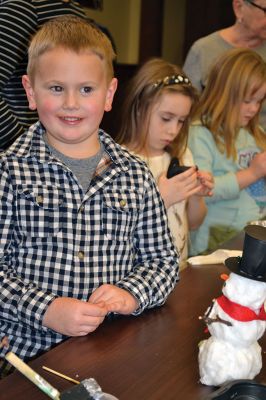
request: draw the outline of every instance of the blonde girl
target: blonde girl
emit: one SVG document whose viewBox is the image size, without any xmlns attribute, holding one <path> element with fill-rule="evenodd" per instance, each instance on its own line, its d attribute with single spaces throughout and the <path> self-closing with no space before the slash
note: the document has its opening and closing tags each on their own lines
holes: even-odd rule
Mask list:
<svg viewBox="0 0 266 400">
<path fill-rule="evenodd" d="M 266 137 L 265 133 L 258 123 L 259 113 L 266 94 L 266 64 L 260 56 L 251 50 L 243 49 L 234 49 L 225 53 L 214 65 L 210 71 L 207 84 L 196 110 L 194 122 L 190 129 L 189 140 L 189 145 L 196 163 L 199 167 L 211 171 L 214 177 L 214 192 L 213 197 L 207 200 L 208 212 L 203 224 L 192 235 L 192 250 L 194 254 L 215 248 L 242 229 L 248 222 L 265 217 L 266 207 L 266 186 L 265 182 L 266 170 Z"/>
<path fill-rule="evenodd" d="M 211 195 L 212 181 L 210 174 L 197 171 L 191 153 L 187 147 L 187 140 L 190 115 L 197 100 L 197 94 L 190 82 L 179 67 L 160 59 L 151 59 L 142 66 L 130 82 L 122 115 L 121 129 L 117 140 L 135 154 L 141 157 L 148 165 L 156 180 L 167 210 L 170 229 L 181 258 L 181 269 L 185 266 L 185 260 L 187 256 L 188 230 L 197 228 L 202 222 L 206 213 L 206 207 L 202 196 Z M 181 165 L 192 166 L 187 171 L 168 179 L 166 174 L 172 157 L 177 157 Z"/>
</svg>

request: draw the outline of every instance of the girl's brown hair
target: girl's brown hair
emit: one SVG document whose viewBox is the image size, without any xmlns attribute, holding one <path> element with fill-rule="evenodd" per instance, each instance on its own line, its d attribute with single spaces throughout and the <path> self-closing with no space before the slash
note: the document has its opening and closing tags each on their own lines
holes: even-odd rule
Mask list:
<svg viewBox="0 0 266 400">
<path fill-rule="evenodd" d="M 200 99 L 195 111 L 195 120 L 200 120 L 201 124 L 208 128 L 212 134 L 219 149 L 222 153 L 226 153 L 227 157 L 236 157 L 235 141 L 240 128 L 239 121 L 240 108 L 243 101 L 249 98 L 261 88 L 266 82 L 266 64 L 262 58 L 256 53 L 251 50 L 238 48 L 230 50 L 222 55 L 216 62 L 211 69 L 208 78 L 207 84 Z M 266 150 L 265 134 L 259 126 L 258 119 L 259 117 L 258 112 L 250 121 L 246 128 L 254 138 L 259 147 Z"/>
<path fill-rule="evenodd" d="M 157 58 L 153 58 L 142 65 L 130 82 L 128 86 L 122 114 L 121 127 L 118 135 L 115 139 L 120 143 L 125 145 L 130 149 L 137 153 L 140 151 L 145 153 L 147 142 L 147 138 L 150 119 L 150 114 L 152 106 L 159 100 L 163 93 L 174 92 L 187 96 L 192 100 L 192 110 L 198 98 L 196 89 L 192 86 L 189 81 L 185 76 L 182 70 L 176 65 L 167 62 L 162 59 Z M 188 128 L 190 118 L 187 118 L 178 136 L 173 142 L 170 148 L 165 149 L 173 156 L 180 158 L 184 152 L 187 146 Z M 170 78 L 176 76 L 181 76 L 180 82 L 176 83 Z M 183 76 L 184 80 L 181 82 Z"/>
</svg>

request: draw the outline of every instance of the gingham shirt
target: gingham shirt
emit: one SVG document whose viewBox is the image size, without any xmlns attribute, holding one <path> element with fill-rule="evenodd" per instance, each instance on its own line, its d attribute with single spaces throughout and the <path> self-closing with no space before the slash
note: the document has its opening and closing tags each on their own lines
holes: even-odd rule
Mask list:
<svg viewBox="0 0 266 400">
<path fill-rule="evenodd" d="M 27 359 L 49 348 L 62 340 L 64 336 L 42 326 L 43 316 L 48 306 L 55 297 L 60 296 L 74 297 L 86 301 L 93 290 L 104 283 L 114 284 L 129 291 L 138 299 L 140 306 L 135 315 L 146 309 L 163 304 L 178 280 L 178 257 L 170 237 L 164 205 L 151 175 L 145 164 L 120 147 L 107 134 L 100 130 L 99 135 L 110 163 L 102 162 L 85 194 L 72 172 L 59 160 L 53 157 L 43 139 L 44 129 L 40 123 L 36 123 L 13 144 L 0 158 L 0 264 L 0 309 L 1 335 L 8 335 L 12 349 L 18 356 Z"/>
</svg>

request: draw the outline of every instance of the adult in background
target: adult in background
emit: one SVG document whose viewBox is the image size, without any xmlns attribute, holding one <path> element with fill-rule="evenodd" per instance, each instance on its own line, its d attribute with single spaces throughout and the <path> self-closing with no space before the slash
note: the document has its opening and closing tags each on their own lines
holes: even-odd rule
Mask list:
<svg viewBox="0 0 266 400">
<path fill-rule="evenodd" d="M 85 14 L 77 2 L 70 0 L 0 0 L 0 149 L 6 149 L 25 129 L 38 120 L 37 111 L 30 110 L 24 89 L 21 82 L 22 76 L 26 73 L 27 61 L 28 61 L 27 50 L 30 38 L 40 27 L 43 23 L 53 18 L 69 14 L 85 18 Z"/>
<path fill-rule="evenodd" d="M 201 91 L 206 85 L 207 76 L 210 67 L 219 56 L 226 51 L 235 48 L 249 48 L 260 54 L 266 62 L 266 0 L 233 0 L 232 4 L 236 19 L 234 25 L 218 31 L 199 39 L 191 46 L 184 63 L 183 69 L 197 89 Z M 266 107 L 264 107 L 261 113 L 260 121 L 265 130 L 266 128 Z"/>
</svg>

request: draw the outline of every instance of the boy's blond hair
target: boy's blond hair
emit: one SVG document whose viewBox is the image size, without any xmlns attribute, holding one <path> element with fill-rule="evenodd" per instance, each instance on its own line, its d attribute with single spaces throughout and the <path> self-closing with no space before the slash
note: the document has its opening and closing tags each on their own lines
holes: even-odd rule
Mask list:
<svg viewBox="0 0 266 400">
<path fill-rule="evenodd" d="M 147 141 L 151 112 L 153 105 L 159 102 L 164 93 L 178 93 L 190 98 L 192 104 L 190 115 L 192 114 L 195 105 L 198 99 L 198 95 L 196 89 L 192 86 L 180 67 L 174 64 L 168 62 L 160 58 L 152 58 L 143 64 L 131 80 L 129 85 L 126 98 L 124 102 L 124 107 L 121 126 L 118 136 L 116 138 L 117 142 L 125 145 L 135 152 L 147 152 Z M 187 148 L 188 128 L 190 120 L 190 116 L 188 116 L 185 121 L 180 132 L 171 145 L 166 150 L 173 156 L 181 158 Z M 163 81 L 174 76 L 180 76 L 185 79 L 183 83 L 175 84 L 161 84 L 157 85 L 157 82 Z"/>
<path fill-rule="evenodd" d="M 108 80 L 112 79 L 114 74 L 113 67 L 113 62 L 115 58 L 115 54 L 111 43 L 107 36 L 99 29 L 94 25 L 78 17 L 68 15 L 52 19 L 44 24 L 34 35 L 31 41 L 28 51 L 28 62 L 27 73 L 31 79 L 34 79 L 35 72 L 39 57 L 45 53 L 57 47 L 61 47 L 73 51 L 77 53 L 85 50 L 89 50 L 99 56 L 99 58 L 105 62 Z"/>
<path fill-rule="evenodd" d="M 266 64 L 260 55 L 251 50 L 239 48 L 226 51 L 216 62 L 210 70 L 207 83 L 197 107 L 195 115 L 196 120 L 200 119 L 202 124 L 210 130 L 218 147 L 221 152 L 226 154 L 229 159 L 231 157 L 236 158 L 236 151 L 235 142 L 240 128 L 239 121 L 239 113 L 242 102 L 251 97 L 266 83 Z M 258 121 L 259 116 L 258 113 L 249 122 L 246 128 L 254 138 L 259 147 L 266 151 L 265 134 L 260 128 Z"/>
</svg>

